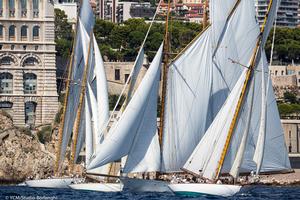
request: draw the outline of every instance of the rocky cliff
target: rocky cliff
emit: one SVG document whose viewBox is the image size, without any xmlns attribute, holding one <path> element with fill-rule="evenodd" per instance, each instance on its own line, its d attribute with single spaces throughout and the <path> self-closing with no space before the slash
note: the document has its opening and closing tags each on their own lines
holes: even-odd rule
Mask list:
<svg viewBox="0 0 300 200">
<path fill-rule="evenodd" d="M 39 142 L 35 134 L 27 129 L 14 127 L 12 121 L 9 116 L 0 110 L 0 183 L 12 183 L 24 181 L 25 179 L 32 178 L 36 179 L 39 178 L 46 178 L 52 175 L 54 162 L 55 158 L 54 153 L 54 142 L 50 142 L 45 145 Z"/>
</svg>

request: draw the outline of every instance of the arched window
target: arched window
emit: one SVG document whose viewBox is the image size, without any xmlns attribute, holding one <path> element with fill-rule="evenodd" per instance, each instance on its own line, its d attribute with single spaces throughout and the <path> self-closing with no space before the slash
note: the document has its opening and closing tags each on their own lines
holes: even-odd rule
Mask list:
<svg viewBox="0 0 300 200">
<path fill-rule="evenodd" d="M 33 29 L 33 39 L 34 41 L 38 41 L 39 39 L 39 28 L 41 27 L 37 26 L 34 26 Z"/>
<path fill-rule="evenodd" d="M 3 25 L 0 25 L 0 39 L 3 40 L 4 36 L 4 29 Z M 1 1 L 2 0 L 0 0 L 0 1 Z"/>
<path fill-rule="evenodd" d="M 15 15 L 15 0 L 9 0 L 8 4 L 9 2 L 9 15 L 10 17 L 14 17 Z"/>
<path fill-rule="evenodd" d="M 12 58 L 8 56 L 4 57 L 0 60 L 0 65 L 10 65 L 14 62 Z"/>
<path fill-rule="evenodd" d="M 24 24 L 21 28 L 21 39 L 22 41 L 26 41 L 27 39 L 27 31 L 28 27 L 25 25 Z"/>
<path fill-rule="evenodd" d="M 37 78 L 37 76 L 35 74 L 31 73 L 26 73 L 26 75 L 25 73 L 23 77 L 24 85 L 24 94 L 36 94 Z"/>
<path fill-rule="evenodd" d="M 9 94 L 13 93 L 13 75 L 9 73 L 5 73 L 7 72 L 3 73 L 0 73 L 0 93 L 3 94 Z"/>
<path fill-rule="evenodd" d="M 9 28 L 9 40 L 13 41 L 14 39 L 15 41 L 15 26 L 13 25 L 12 24 Z"/>
<path fill-rule="evenodd" d="M 21 0 L 20 4 L 21 2 L 21 15 L 22 17 L 26 17 L 27 15 L 27 0 Z"/>
<path fill-rule="evenodd" d="M 33 0 L 33 17 L 39 17 L 39 0 Z"/>
<path fill-rule="evenodd" d="M 28 59 L 27 57 L 23 63 L 23 67 L 28 66 L 34 66 L 38 64 L 39 62 L 36 58 L 32 57 L 28 57 Z"/>
</svg>

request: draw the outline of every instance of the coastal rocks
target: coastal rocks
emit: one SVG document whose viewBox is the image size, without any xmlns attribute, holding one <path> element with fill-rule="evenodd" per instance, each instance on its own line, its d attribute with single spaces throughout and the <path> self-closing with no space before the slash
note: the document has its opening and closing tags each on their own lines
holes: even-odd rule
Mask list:
<svg viewBox="0 0 300 200">
<path fill-rule="evenodd" d="M 54 156 L 49 153 L 33 135 L 29 135 L 30 131 L 25 133 L 20 129 L 13 127 L 12 121 L 6 116 L 0 114 L 0 182 L 5 183 L 14 183 L 24 181 L 25 179 L 32 178 L 36 179 L 39 178 L 46 178 L 52 175 L 53 170 Z"/>
</svg>

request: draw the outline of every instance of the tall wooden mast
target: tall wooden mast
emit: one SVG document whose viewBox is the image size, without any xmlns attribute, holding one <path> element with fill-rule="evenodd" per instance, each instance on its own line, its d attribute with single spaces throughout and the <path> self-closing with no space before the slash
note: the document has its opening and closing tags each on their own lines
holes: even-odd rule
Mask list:
<svg viewBox="0 0 300 200">
<path fill-rule="evenodd" d="M 93 31 L 91 31 L 90 36 L 90 40 L 88 50 L 88 54 L 86 59 L 86 63 L 84 68 L 83 77 L 81 85 L 81 89 L 79 103 L 76 115 L 76 117 L 73 132 L 73 141 L 71 150 L 70 167 L 70 172 L 72 172 L 74 167 L 74 161 L 76 152 L 77 142 L 78 137 L 79 133 L 80 123 L 81 119 L 82 111 L 84 100 L 86 90 L 88 74 L 90 62 L 90 58 L 91 48 L 93 48 Z"/>
<path fill-rule="evenodd" d="M 208 23 L 208 1 L 210 0 L 205 0 L 205 1 L 203 5 L 203 29 L 205 29 L 207 27 Z"/>
<path fill-rule="evenodd" d="M 267 13 L 260 31 L 260 34 L 257 41 L 251 60 L 250 65 L 247 71 L 246 78 L 244 82 L 241 94 L 238 101 L 237 107 L 236 107 L 233 119 L 230 125 L 229 131 L 226 140 L 226 142 L 223 149 L 216 171 L 215 179 L 217 179 L 220 173 L 227 153 L 230 143 L 233 134 L 236 126 L 238 117 L 240 113 L 247 91 L 250 85 L 254 70 L 256 65 L 258 52 L 261 47 L 262 40 L 263 38 L 263 34 L 265 30 L 265 28 L 270 11 L 273 4 L 273 0 L 270 0 Z"/>
<path fill-rule="evenodd" d="M 165 105 L 166 93 L 167 79 L 167 75 L 169 59 L 170 44 L 169 31 L 168 32 L 169 26 L 169 19 L 171 3 L 171 0 L 168 0 L 168 7 L 166 16 L 165 29 L 164 46 L 163 51 L 164 55 L 162 73 L 162 85 L 161 104 L 160 123 L 159 134 L 159 138 L 160 146 L 162 147 L 163 132 L 163 128 L 165 115 Z"/>
<path fill-rule="evenodd" d="M 79 21 L 79 15 L 77 15 L 76 26 L 73 42 L 72 52 L 71 56 L 67 70 L 68 70 L 68 76 L 66 82 L 66 90 L 65 94 L 63 107 L 62 118 L 60 124 L 58 135 L 57 149 L 56 152 L 56 160 L 54 170 L 54 172 L 56 176 L 60 176 L 61 174 L 60 168 L 61 150 L 62 143 L 63 137 L 63 133 L 65 125 L 66 109 L 68 102 L 69 95 L 70 91 L 70 85 L 72 73 L 72 69 L 74 57 L 74 53 L 77 42 L 77 33 Z M 81 6 L 81 0 L 80 2 L 80 8 Z"/>
</svg>

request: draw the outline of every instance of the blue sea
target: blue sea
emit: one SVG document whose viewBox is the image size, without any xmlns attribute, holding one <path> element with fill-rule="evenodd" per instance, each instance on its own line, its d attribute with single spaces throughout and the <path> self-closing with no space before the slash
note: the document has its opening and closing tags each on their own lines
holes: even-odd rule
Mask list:
<svg viewBox="0 0 300 200">
<path fill-rule="evenodd" d="M 67 189 L 48 189 L 32 188 L 17 186 L 0 186 L 0 200 L 67 200 L 88 200 L 92 199 L 103 200 L 119 200 L 126 199 L 139 200 L 143 199 L 152 200 L 165 200 L 169 199 L 176 200 L 185 200 L 190 199 L 194 200 L 201 199 L 207 199 L 209 198 L 201 197 L 194 198 L 188 197 L 181 197 L 175 196 L 171 193 L 133 193 L 129 192 L 107 193 L 87 191 L 82 191 Z M 271 186 L 246 186 L 235 196 L 228 198 L 212 198 L 215 199 L 232 199 L 236 200 L 240 199 L 245 200 L 262 200 L 267 199 L 271 200 L 286 199 L 292 200 L 293 199 L 300 199 L 300 186 L 277 187 Z"/>
</svg>

